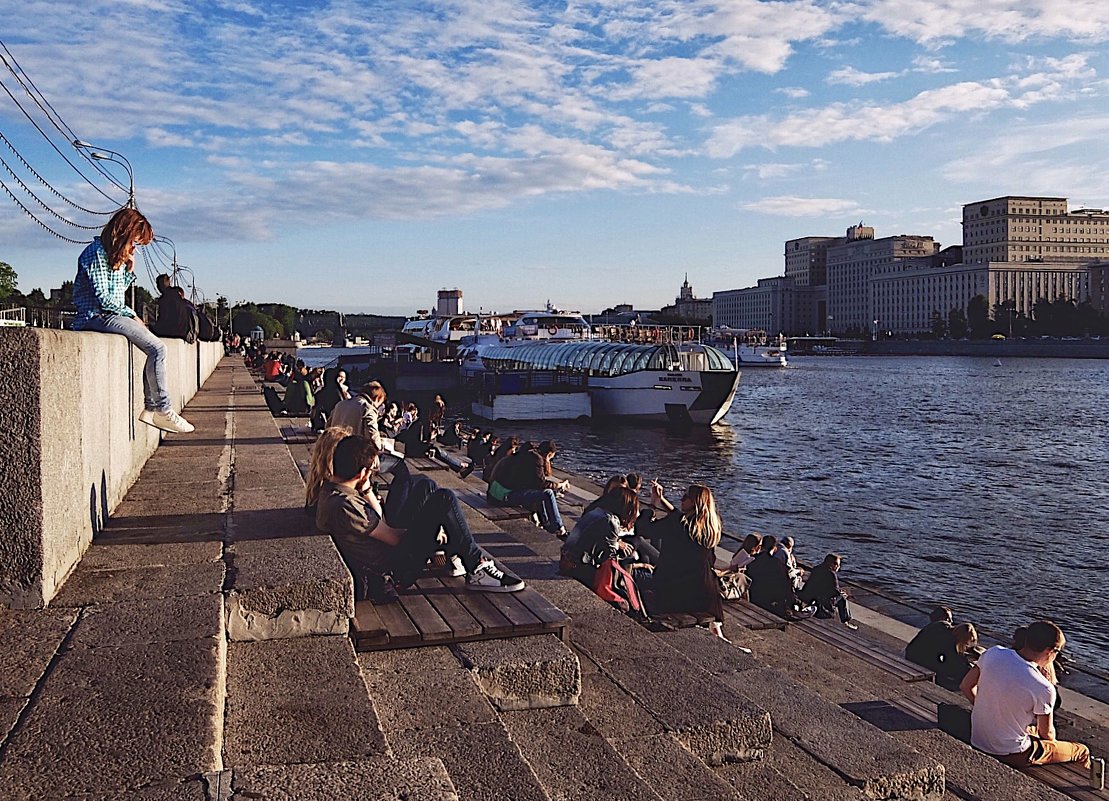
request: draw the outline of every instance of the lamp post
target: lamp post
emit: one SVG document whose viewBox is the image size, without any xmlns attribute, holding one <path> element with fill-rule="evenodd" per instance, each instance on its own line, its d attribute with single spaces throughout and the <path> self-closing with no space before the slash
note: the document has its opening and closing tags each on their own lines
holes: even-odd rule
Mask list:
<svg viewBox="0 0 1109 801">
<path fill-rule="evenodd" d="M 134 174 L 132 166 L 127 158 L 120 153 L 106 148 L 97 147 L 81 140 L 75 139 L 72 143 L 73 147 L 80 150 L 88 150 L 88 156 L 92 159 L 99 161 L 109 161 L 123 166 L 127 173 L 129 182 L 128 189 L 128 200 L 125 207 L 132 208 L 138 208 L 135 202 L 134 179 Z"/>
<path fill-rule="evenodd" d="M 878 330 L 879 320 L 875 319 L 873 322 L 874 341 L 876 342 L 878 339 Z"/>
</svg>

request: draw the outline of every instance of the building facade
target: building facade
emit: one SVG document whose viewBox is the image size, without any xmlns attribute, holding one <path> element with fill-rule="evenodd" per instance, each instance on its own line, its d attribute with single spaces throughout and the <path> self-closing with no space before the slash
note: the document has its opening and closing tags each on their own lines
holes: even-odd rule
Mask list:
<svg viewBox="0 0 1109 801">
<path fill-rule="evenodd" d="M 808 236 L 797 239 L 789 240 L 785 243 L 784 259 L 785 265 L 785 277 L 791 279 L 800 287 L 825 285 L 827 281 L 827 253 L 829 247 L 845 243 L 845 239 L 841 237 Z"/>
<path fill-rule="evenodd" d="M 713 304 L 711 299 L 704 299 L 696 298 L 691 285 L 688 280 L 687 274 L 674 304 L 662 308 L 659 313 L 665 317 L 679 317 L 692 322 L 708 324 L 713 320 Z"/>
<path fill-rule="evenodd" d="M 714 326 L 741 330 L 754 329 L 764 330 L 771 334 L 802 335 L 815 335 L 822 331 L 826 300 L 826 286 L 797 286 L 793 279 L 781 277 L 759 279 L 755 287 L 714 292 L 712 302 Z"/>
<path fill-rule="evenodd" d="M 887 266 L 871 279 L 873 300 L 873 326 L 878 330 L 895 334 L 914 334 L 931 331 L 933 316 L 937 313 L 945 319 L 952 308 L 964 310 L 976 294 L 984 297 L 992 314 L 996 307 L 1013 300 L 1015 312 L 1031 318 L 1034 305 L 1040 299 L 1068 298 L 1081 302 L 1091 296 L 1090 272 L 1085 265 L 1065 262 L 1048 263 L 1019 261 L 952 265 L 935 267 L 909 262 Z M 1002 327 L 1006 321 L 1002 318 L 997 324 Z"/>
<path fill-rule="evenodd" d="M 1020 196 L 1006 196 L 967 204 L 963 208 L 964 261 L 970 265 L 992 262 L 1063 262 L 1086 263 L 1101 259 L 1109 259 L 1109 212 L 1098 209 L 1069 210 L 1067 198 Z"/>
<path fill-rule="evenodd" d="M 871 291 L 871 279 L 877 274 L 902 264 L 931 265 L 933 259 L 939 252 L 939 244 L 930 236 L 900 235 L 875 239 L 874 229 L 860 224 L 848 228 L 844 243 L 830 246 L 827 252 L 827 329 L 834 335 L 871 332 L 875 318 Z"/>
</svg>

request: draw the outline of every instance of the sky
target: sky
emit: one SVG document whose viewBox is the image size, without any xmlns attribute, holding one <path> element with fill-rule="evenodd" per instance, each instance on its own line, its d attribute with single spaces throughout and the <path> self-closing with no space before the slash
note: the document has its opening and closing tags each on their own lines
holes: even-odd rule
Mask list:
<svg viewBox="0 0 1109 801">
<path fill-rule="evenodd" d="M 133 166 L 136 201 L 159 235 L 171 238 L 188 287 L 202 297 L 284 302 L 298 307 L 401 314 L 433 306 L 437 289 L 461 287 L 468 310 L 505 311 L 554 305 L 589 312 L 621 303 L 652 309 L 673 301 L 686 274 L 699 298 L 782 274 L 784 240 L 809 235 L 836 236 L 858 221 L 876 227 L 877 235 L 932 235 L 944 246 L 960 243 L 961 205 L 1007 194 L 1064 196 L 1076 207 L 1109 207 L 1109 20 L 1102 0 L 602 0 L 596 2 L 217 0 L 0 0 L 0 84 L 0 182 L 0 259 L 15 267 L 22 292 L 72 279 L 81 246 L 53 237 L 11 198 L 64 236 L 86 242 L 127 197 L 125 170 L 103 160 L 122 190 L 83 161 L 63 133 L 123 155 Z"/>
</svg>

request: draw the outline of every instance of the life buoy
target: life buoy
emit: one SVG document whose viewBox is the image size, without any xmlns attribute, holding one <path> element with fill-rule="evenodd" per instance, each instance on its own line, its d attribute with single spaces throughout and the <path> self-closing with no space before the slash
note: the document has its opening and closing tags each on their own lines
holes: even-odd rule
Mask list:
<svg viewBox="0 0 1109 801">
<path fill-rule="evenodd" d="M 556 335 L 558 331 L 558 327 L 554 325 L 552 325 L 548 327 L 548 333 L 552 335 Z"/>
</svg>

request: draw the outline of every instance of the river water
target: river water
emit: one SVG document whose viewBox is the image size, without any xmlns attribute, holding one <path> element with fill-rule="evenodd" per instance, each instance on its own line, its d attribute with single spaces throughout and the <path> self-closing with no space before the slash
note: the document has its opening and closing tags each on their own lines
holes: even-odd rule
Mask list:
<svg viewBox="0 0 1109 801">
<path fill-rule="evenodd" d="M 888 591 L 923 609 L 940 602 L 954 607 L 958 620 L 970 620 L 998 633 L 1046 616 L 1063 626 L 1071 654 L 1082 664 L 1109 673 L 1109 510 L 1109 437 L 1104 420 L 1109 408 L 1109 360 L 1011 359 L 996 367 L 991 357 L 794 357 L 789 369 L 745 370 L 734 404 L 722 425 L 685 434 L 632 425 L 558 423 L 497 425 L 496 432 L 559 442 L 558 465 L 596 479 L 633 470 L 660 480 L 675 502 L 689 482 L 712 486 L 727 533 L 740 537 L 752 531 L 796 538 L 799 559 L 812 564 L 832 550 L 846 557 L 841 575 Z"/>
</svg>

